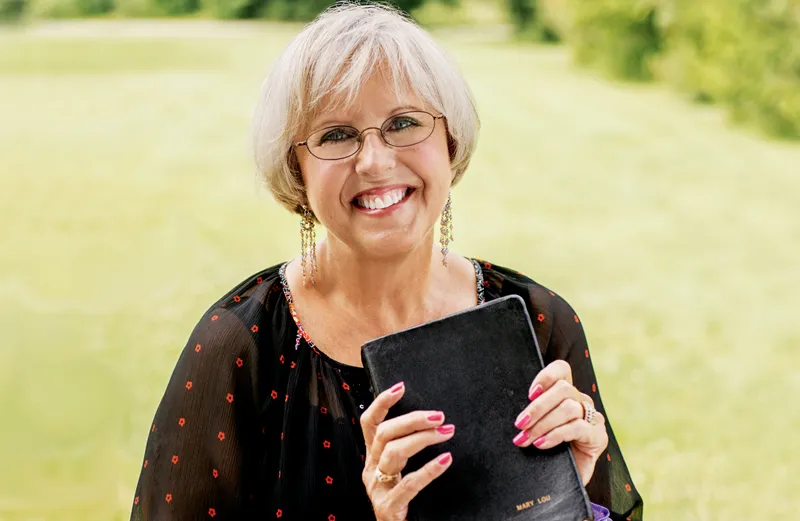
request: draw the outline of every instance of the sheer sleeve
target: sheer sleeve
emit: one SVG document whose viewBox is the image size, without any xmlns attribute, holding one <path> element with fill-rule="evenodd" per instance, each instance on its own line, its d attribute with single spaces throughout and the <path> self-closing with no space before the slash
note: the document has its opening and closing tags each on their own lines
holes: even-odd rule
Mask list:
<svg viewBox="0 0 800 521">
<path fill-rule="evenodd" d="M 548 346 L 543 353 L 546 362 L 558 359 L 567 361 L 571 366 L 574 384 L 577 389 L 593 398 L 596 408 L 607 420 L 606 425 L 609 441 L 608 447 L 597 462 L 592 478 L 586 488 L 592 502 L 605 506 L 611 511 L 611 518 L 615 521 L 643 521 L 643 500 L 635 487 L 612 429 L 608 414 L 603 405 L 594 371 L 586 338 L 580 319 L 570 305 L 561 298 L 542 288 L 537 288 L 532 295 L 534 302 L 549 302 L 549 313 L 553 326 L 545 343 L 540 338 L 540 345 Z"/>
<path fill-rule="evenodd" d="M 222 306 L 206 313 L 193 331 L 178 360 L 151 425 L 132 508 L 131 521 L 241 520 L 249 518 L 247 506 L 251 497 L 252 471 L 248 462 L 253 460 L 251 451 L 255 421 L 257 351 L 253 339 L 259 327 Z"/>
</svg>

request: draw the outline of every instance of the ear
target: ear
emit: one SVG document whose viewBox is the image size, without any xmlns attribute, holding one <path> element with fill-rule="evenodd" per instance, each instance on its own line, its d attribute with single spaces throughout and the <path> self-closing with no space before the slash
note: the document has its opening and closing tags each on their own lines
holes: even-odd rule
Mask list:
<svg viewBox="0 0 800 521">
<path fill-rule="evenodd" d="M 295 213 L 303 217 L 307 208 L 311 219 L 315 224 L 320 224 L 319 220 L 316 216 L 309 202 L 305 193 L 301 194 L 302 201 L 296 205 L 295 209 Z"/>
</svg>

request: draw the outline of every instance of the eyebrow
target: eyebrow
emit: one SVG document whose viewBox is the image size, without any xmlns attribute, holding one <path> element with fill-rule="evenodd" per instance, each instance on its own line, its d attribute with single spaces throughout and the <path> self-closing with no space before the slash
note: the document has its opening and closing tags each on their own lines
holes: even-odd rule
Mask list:
<svg viewBox="0 0 800 521">
<path fill-rule="evenodd" d="M 350 123 L 340 123 L 341 120 L 335 117 L 329 117 L 311 126 L 310 132 L 315 132 L 326 128 L 335 127 L 341 125 L 355 127 Z M 390 111 L 386 119 L 388 119 L 400 113 L 411 111 L 419 111 L 424 109 L 414 105 L 401 105 Z"/>
</svg>

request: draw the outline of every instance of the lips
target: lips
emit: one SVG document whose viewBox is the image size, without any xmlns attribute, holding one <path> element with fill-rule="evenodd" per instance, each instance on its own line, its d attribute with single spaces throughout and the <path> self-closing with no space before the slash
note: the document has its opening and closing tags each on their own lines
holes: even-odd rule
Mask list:
<svg viewBox="0 0 800 521">
<path fill-rule="evenodd" d="M 352 204 L 359 208 L 369 210 L 381 210 L 389 208 L 402 202 L 412 193 L 414 189 L 408 186 L 397 186 L 365 191 L 360 193 L 352 200 Z"/>
</svg>

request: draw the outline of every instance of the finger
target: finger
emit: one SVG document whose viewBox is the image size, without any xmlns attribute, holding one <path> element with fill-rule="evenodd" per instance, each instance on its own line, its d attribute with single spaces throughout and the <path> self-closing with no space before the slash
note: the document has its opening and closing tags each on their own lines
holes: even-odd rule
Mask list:
<svg viewBox="0 0 800 521">
<path fill-rule="evenodd" d="M 440 411 L 415 411 L 389 420 L 383 421 L 376 429 L 369 452 L 369 461 L 365 462 L 365 467 L 372 469 L 381 458 L 387 444 L 397 439 L 401 439 L 418 432 L 434 429 L 442 425 L 445 415 Z M 381 467 L 382 472 L 392 474 L 386 468 Z"/>
<path fill-rule="evenodd" d="M 547 433 L 538 439 L 538 445 L 533 445 L 542 450 L 551 448 L 565 442 L 576 442 L 591 446 L 595 446 L 601 444 L 605 435 L 605 429 L 588 423 L 583 419 L 579 419 L 560 426 Z"/>
<path fill-rule="evenodd" d="M 598 412 L 595 412 L 594 417 L 594 424 L 603 426 L 605 431 L 605 429 L 606 420 L 602 413 Z"/>
<path fill-rule="evenodd" d="M 536 375 L 529 389 L 528 395 L 530 400 L 534 400 L 540 395 L 551 387 L 559 380 L 564 380 L 572 385 L 572 375 L 571 368 L 567 362 L 562 360 L 556 360 L 549 364 Z"/>
<path fill-rule="evenodd" d="M 403 396 L 405 389 L 403 382 L 401 382 L 379 394 L 361 416 L 360 421 L 366 445 L 368 449 L 372 444 L 378 426 L 386 417 L 390 408 L 397 403 Z"/>
<path fill-rule="evenodd" d="M 391 441 L 386 444 L 380 456 L 378 467 L 383 473 L 390 474 L 400 473 L 405 467 L 409 458 L 418 453 L 426 447 L 446 441 L 452 438 L 455 432 L 455 426 L 451 425 L 442 425 L 440 427 L 417 432 Z"/>
<path fill-rule="evenodd" d="M 568 424 L 574 420 L 583 419 L 583 405 L 572 399 L 565 399 L 561 403 L 528 429 L 521 432 L 514 439 L 514 443 L 521 447 L 527 447 L 532 443 L 536 444 L 540 442 L 542 436 L 563 425 Z"/>
<path fill-rule="evenodd" d="M 430 461 L 420 469 L 407 475 L 390 491 L 388 503 L 389 507 L 395 509 L 402 508 L 409 503 L 423 489 L 427 486 L 435 479 L 442 475 L 452 464 L 452 457 L 451 453 L 447 452 Z"/>
<path fill-rule="evenodd" d="M 577 403 L 581 400 L 581 395 L 572 385 L 565 380 L 558 380 L 546 391 L 525 407 L 515 420 L 515 425 L 518 429 L 523 430 L 528 429 L 539 421 L 546 415 L 561 404 L 564 400 L 571 399 Z"/>
</svg>

